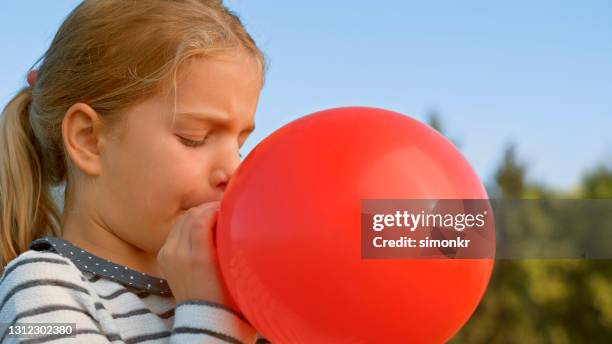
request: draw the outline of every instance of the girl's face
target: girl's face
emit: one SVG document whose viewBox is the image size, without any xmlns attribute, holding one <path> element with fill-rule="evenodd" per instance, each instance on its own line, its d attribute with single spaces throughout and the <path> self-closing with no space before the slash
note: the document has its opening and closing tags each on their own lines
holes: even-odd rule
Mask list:
<svg viewBox="0 0 612 344">
<path fill-rule="evenodd" d="M 259 69 L 253 57 L 243 53 L 219 58 L 193 58 L 182 65 L 177 75 L 176 116 L 173 124 L 174 95 L 152 97 L 128 109 L 122 140 L 109 141 L 101 157 L 102 163 L 98 196 L 107 201 L 99 203 L 101 217 L 117 236 L 134 246 L 147 252 L 156 253 L 163 244 L 175 221 L 188 209 L 205 202 L 220 200 L 227 184 L 240 162 L 239 150 L 254 128 L 254 117 L 262 80 Z"/>
</svg>

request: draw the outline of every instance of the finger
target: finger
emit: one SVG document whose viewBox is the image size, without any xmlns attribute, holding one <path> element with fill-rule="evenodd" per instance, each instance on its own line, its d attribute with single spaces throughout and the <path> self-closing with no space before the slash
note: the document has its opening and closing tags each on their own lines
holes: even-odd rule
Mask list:
<svg viewBox="0 0 612 344">
<path fill-rule="evenodd" d="M 190 241 L 191 241 L 190 235 L 191 229 L 195 226 L 197 222 L 195 218 L 197 215 L 195 209 L 191 208 L 186 212 L 185 217 L 184 223 L 181 225 L 176 248 L 175 247 L 176 253 L 180 253 L 190 257 L 192 253 Z"/>
<path fill-rule="evenodd" d="M 194 209 L 197 217 L 195 220 L 198 222 L 198 228 L 192 228 L 199 232 L 202 227 L 206 229 L 206 231 L 211 231 L 212 223 L 217 220 L 213 218 L 219 210 L 220 206 L 220 201 L 213 201 L 215 202 L 210 202 L 200 205 Z"/>
<path fill-rule="evenodd" d="M 177 249 L 186 251 L 185 253 L 191 256 L 194 251 L 194 246 L 192 238 L 192 231 L 200 232 L 200 227 L 207 226 L 208 219 L 218 206 L 219 202 L 214 201 L 201 204 L 188 210 L 187 217 L 183 226 L 182 226 L 178 241 L 178 245 Z M 208 227 L 202 230 L 208 230 Z"/>
<path fill-rule="evenodd" d="M 219 210 L 219 205 L 217 201 L 216 203 L 202 210 L 201 217 L 198 222 L 199 222 L 199 226 L 194 226 L 192 233 L 192 240 L 191 244 L 193 250 L 208 250 L 212 247 L 211 243 L 213 239 L 215 229 Z"/>
<path fill-rule="evenodd" d="M 175 250 L 179 242 L 182 227 L 184 227 L 187 213 L 185 213 L 177 219 L 172 226 L 164 244 L 164 248 L 171 250 Z"/>
<path fill-rule="evenodd" d="M 202 212 L 206 212 L 211 209 L 218 209 L 220 205 L 220 201 L 212 201 L 210 202 L 206 202 L 192 208 L 196 213 L 201 214 Z"/>
</svg>

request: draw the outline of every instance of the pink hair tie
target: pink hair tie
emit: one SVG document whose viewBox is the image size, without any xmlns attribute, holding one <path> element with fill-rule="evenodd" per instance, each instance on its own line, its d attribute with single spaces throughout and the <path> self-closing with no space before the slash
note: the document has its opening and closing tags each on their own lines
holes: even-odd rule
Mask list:
<svg viewBox="0 0 612 344">
<path fill-rule="evenodd" d="M 37 71 L 36 69 L 32 69 L 28 72 L 27 77 L 27 81 L 31 88 L 32 87 L 33 87 L 36 81 L 37 75 Z"/>
</svg>

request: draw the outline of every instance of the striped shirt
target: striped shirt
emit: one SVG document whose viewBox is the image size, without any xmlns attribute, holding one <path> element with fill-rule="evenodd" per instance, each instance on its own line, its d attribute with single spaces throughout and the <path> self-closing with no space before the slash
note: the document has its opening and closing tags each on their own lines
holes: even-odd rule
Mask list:
<svg viewBox="0 0 612 344">
<path fill-rule="evenodd" d="M 171 291 L 164 279 L 142 273 L 94 255 L 59 237 L 45 237 L 31 242 L 29 250 L 21 254 L 7 264 L 0 279 L 0 343 L 82 343 L 256 343 L 257 332 L 242 315 L 222 305 L 200 300 L 188 300 L 176 304 Z M 40 335 L 33 337 L 18 337 L 7 328 L 11 325 L 27 323 L 77 324 L 72 338 L 56 334 Z"/>
</svg>

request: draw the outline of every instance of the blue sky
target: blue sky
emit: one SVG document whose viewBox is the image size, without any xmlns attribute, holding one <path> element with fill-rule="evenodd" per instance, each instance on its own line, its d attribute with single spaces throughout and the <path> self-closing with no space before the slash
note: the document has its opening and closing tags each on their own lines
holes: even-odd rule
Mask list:
<svg viewBox="0 0 612 344">
<path fill-rule="evenodd" d="M 400 112 L 422 120 L 433 108 L 440 114 L 448 136 L 460 141 L 462 152 L 484 181 L 489 180 L 495 167 L 499 164 L 503 146 L 515 141 L 520 156 L 528 164 L 530 179 L 555 187 L 569 189 L 578 182 L 584 170 L 602 162 L 612 163 L 612 1 L 516 1 L 503 3 L 484 1 L 310 1 L 270 1 L 226 0 L 226 5 L 237 12 L 269 59 L 270 67 L 256 116 L 257 130 L 246 143 L 243 153 L 248 153 L 258 142 L 285 123 L 309 113 L 331 107 L 357 105 L 381 107 Z M 79 0 L 29 1 L 7 1 L 0 4 L 0 45 L 4 48 L 0 58 L 0 105 L 4 106 L 25 80 L 27 69 L 46 49 L 62 20 Z"/>
</svg>

